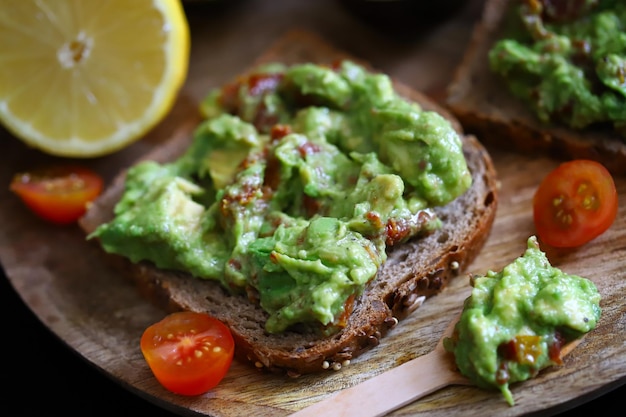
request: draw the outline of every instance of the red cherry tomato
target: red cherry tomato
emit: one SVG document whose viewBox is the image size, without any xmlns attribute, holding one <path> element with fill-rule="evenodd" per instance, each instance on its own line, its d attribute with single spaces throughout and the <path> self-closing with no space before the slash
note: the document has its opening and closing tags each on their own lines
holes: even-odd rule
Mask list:
<svg viewBox="0 0 626 417">
<path fill-rule="evenodd" d="M 219 320 L 204 313 L 188 312 L 177 312 L 169 315 L 146 329 L 141 337 L 140 346 L 144 357 L 156 378 L 166 389 L 177 394 L 192 396 L 203 394 L 217 385 L 224 377 L 230 368 L 234 354 L 234 340 L 228 327 Z"/>
<path fill-rule="evenodd" d="M 541 183 L 535 193 L 533 203 L 533 210 L 534 222 L 539 238 L 546 243 L 555 247 L 575 247 L 583 245 L 606 231 L 612 224 L 617 214 L 618 206 L 618 196 L 612 176 L 602 164 L 590 160 L 573 160 L 562 164 L 547 175 Z"/>
<path fill-rule="evenodd" d="M 19 173 L 14 176 L 10 185 L 10 190 L 17 194 L 22 200 L 35 214 L 44 219 L 57 224 L 69 224 L 74 222 L 85 213 L 88 203 L 92 201 L 101 193 L 103 186 L 103 180 L 98 174 L 86 168 L 78 166 L 67 166 L 63 165 L 39 169 L 23 173 Z"/>
</svg>

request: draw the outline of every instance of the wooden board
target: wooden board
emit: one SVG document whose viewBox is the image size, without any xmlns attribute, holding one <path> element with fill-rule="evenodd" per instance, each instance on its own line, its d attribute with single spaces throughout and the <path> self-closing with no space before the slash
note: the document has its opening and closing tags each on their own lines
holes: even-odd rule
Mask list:
<svg viewBox="0 0 626 417">
<path fill-rule="evenodd" d="M 185 398 L 168 393 L 153 378 L 140 353 L 138 343 L 144 329 L 164 314 L 140 298 L 132 286 L 103 265 L 96 248 L 86 243 L 78 227 L 58 228 L 35 219 L 6 188 L 0 189 L 0 260 L 11 283 L 34 313 L 72 349 L 113 379 L 144 398 L 182 415 L 239 416 L 283 416 L 321 399 L 338 389 L 347 387 L 432 349 L 448 321 L 456 315 L 469 291 L 468 278 L 459 276 L 439 295 L 428 301 L 386 337 L 377 348 L 358 358 L 339 372 L 330 372 L 293 379 L 263 374 L 241 363 L 234 363 L 228 375 L 217 388 L 198 398 Z M 469 416 L 498 415 L 514 416 L 554 409 L 624 381 L 626 377 L 626 303 L 624 299 L 626 280 L 626 178 L 616 178 L 620 199 L 620 210 L 615 224 L 602 236 L 578 250 L 551 252 L 549 256 L 554 265 L 565 271 L 593 279 L 601 293 L 603 314 L 599 325 L 567 359 L 562 367 L 547 370 L 534 380 L 513 386 L 516 407 L 509 407 L 499 394 L 470 387 L 449 387 L 391 414 L 393 415 L 443 416 L 453 414 Z M 496 222 L 485 247 L 468 272 L 483 273 L 489 269 L 497 270 L 522 253 L 528 237 L 534 232 L 531 214 L 531 199 L 538 183 L 558 162 L 544 158 L 531 158 L 491 149 L 501 183 L 500 200 Z M 197 101 L 207 91 L 200 86 L 217 82 L 198 75 L 203 65 L 197 64 L 192 68 L 187 89 L 168 118 L 143 140 L 114 155 L 87 161 L 109 181 L 119 168 L 129 164 L 145 151 L 174 134 L 188 134 L 195 124 Z M 0 131 L 4 162 L 0 167 L 0 182 L 7 185 L 15 172 L 41 163 L 60 160 L 29 149 L 5 132 Z M 254 58 L 247 55 L 217 70 L 217 79 L 244 69 Z M 434 90 L 441 86 L 440 81 L 451 70 L 448 64 L 426 83 Z M 397 64 L 395 73 L 408 82 L 410 77 L 402 77 L 402 65 Z M 449 29 L 457 35 L 463 31 L 457 27 Z M 445 57 L 450 64 L 458 54 Z"/>
</svg>

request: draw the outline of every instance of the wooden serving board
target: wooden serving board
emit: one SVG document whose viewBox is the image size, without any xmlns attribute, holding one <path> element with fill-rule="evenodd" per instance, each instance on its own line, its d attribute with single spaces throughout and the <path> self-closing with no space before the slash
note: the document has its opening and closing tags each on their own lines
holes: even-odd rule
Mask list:
<svg viewBox="0 0 626 417">
<path fill-rule="evenodd" d="M 378 347 L 355 359 L 343 369 L 293 379 L 264 373 L 236 361 L 220 385 L 205 395 L 192 398 L 177 396 L 164 390 L 153 377 L 139 350 L 139 338 L 146 327 L 163 317 L 164 313 L 146 302 L 127 281 L 104 265 L 96 247 L 87 243 L 78 226 L 56 227 L 35 218 L 8 189 L 7 185 L 15 172 L 48 162 L 65 161 L 28 148 L 5 131 L 0 130 L 4 162 L 0 167 L 0 215 L 0 261 L 11 283 L 29 307 L 51 331 L 86 360 L 125 387 L 150 401 L 181 415 L 203 415 L 216 417 L 253 416 L 284 416 L 326 397 L 337 390 L 348 387 L 433 349 L 449 320 L 456 316 L 470 291 L 468 275 L 455 278 L 442 293 L 430 299 L 384 338 Z M 626 177 L 615 178 L 619 194 L 619 213 L 613 226 L 597 239 L 576 250 L 548 252 L 551 262 L 566 272 L 587 277 L 595 282 L 602 296 L 603 313 L 599 324 L 561 366 L 544 371 L 535 379 L 511 387 L 517 404 L 510 408 L 500 394 L 471 387 L 449 387 L 396 411 L 392 415 L 449 416 L 517 416 L 554 409 L 624 381 L 626 377 L 626 208 Z M 498 270 L 524 252 L 527 238 L 534 233 L 531 211 L 532 196 L 540 180 L 559 163 L 546 158 L 522 156 L 490 148 L 501 184 L 497 217 L 486 245 L 467 272 L 483 274 L 489 269 Z M 155 145 L 175 135 L 188 135 L 197 122 L 197 98 L 205 94 L 193 88 L 207 82 L 192 75 L 201 69 L 197 66 L 191 71 L 190 94 L 183 94 L 168 118 L 142 140 L 113 155 L 83 162 L 103 174 L 108 183 L 121 167 L 125 167 Z M 231 65 L 236 72 L 245 69 L 240 63 Z"/>
</svg>

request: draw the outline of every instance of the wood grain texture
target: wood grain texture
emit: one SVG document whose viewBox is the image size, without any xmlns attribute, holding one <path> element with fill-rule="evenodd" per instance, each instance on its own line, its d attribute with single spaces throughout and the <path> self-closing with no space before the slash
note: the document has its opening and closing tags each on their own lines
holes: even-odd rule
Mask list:
<svg viewBox="0 0 626 417">
<path fill-rule="evenodd" d="M 452 354 L 446 351 L 444 347 L 444 340 L 452 335 L 454 328 L 460 317 L 458 314 L 448 324 L 434 350 L 391 368 L 360 383 L 330 395 L 321 401 L 312 404 L 294 413 L 291 417 L 317 417 L 323 415 L 335 415 L 345 417 L 378 417 L 387 415 L 392 412 L 416 401 L 440 389 L 455 385 L 473 385 L 471 381 L 458 372 Z M 422 376 L 428 374 L 428 379 Z"/>
<path fill-rule="evenodd" d="M 463 300 L 469 293 L 469 278 L 457 277 L 442 293 L 427 302 L 382 340 L 379 346 L 338 371 L 292 379 L 263 373 L 235 362 L 225 379 L 213 391 L 196 398 L 179 397 L 164 390 L 153 377 L 138 349 L 142 330 L 162 317 L 164 313 L 145 302 L 128 282 L 104 266 L 97 248 L 86 243 L 78 227 L 58 228 L 38 220 L 25 210 L 20 201 L 4 186 L 0 188 L 0 260 L 9 279 L 24 301 L 50 330 L 87 361 L 132 392 L 180 415 L 225 417 L 246 416 L 284 416 L 386 370 L 431 351 L 449 321 L 459 312 Z M 293 12 L 296 3 L 305 9 L 298 16 L 344 48 L 413 87 L 436 94 L 441 91 L 461 53 L 476 14 L 473 6 L 418 43 L 399 45 L 366 30 L 328 2 L 286 2 L 292 9 L 282 11 L 272 4 L 284 2 L 253 2 L 209 25 L 197 15 L 191 20 L 194 42 L 190 72 L 185 92 L 168 118 L 145 138 L 117 154 L 86 161 L 110 181 L 113 175 L 156 144 L 176 134 L 189 134 L 197 118 L 197 103 L 211 86 L 219 85 L 250 65 L 269 44 L 282 35 L 284 27 L 295 22 L 279 18 Z M 626 381 L 626 177 L 616 178 L 621 206 L 615 223 L 605 234 L 578 250 L 548 252 L 551 263 L 565 271 L 592 279 L 601 293 L 603 314 L 598 325 L 560 367 L 547 370 L 537 378 L 511 387 L 517 405 L 509 407 L 499 393 L 458 386 L 443 389 L 390 414 L 396 416 L 518 416 L 537 413 L 549 415 L 567 408 L 593 393 Z M 541 179 L 559 163 L 551 159 L 522 156 L 490 148 L 501 183 L 498 214 L 486 245 L 469 270 L 476 274 L 499 269 L 524 252 L 527 238 L 533 233 L 531 198 Z M 0 184 L 8 184 L 14 172 L 42 163 L 64 161 L 29 149 L 4 131 L 0 131 L 4 163 L 0 165 Z M 279 23 L 259 31 L 258 37 L 249 27 L 262 16 L 275 16 Z M 324 8 L 336 11 L 326 15 Z"/>
</svg>

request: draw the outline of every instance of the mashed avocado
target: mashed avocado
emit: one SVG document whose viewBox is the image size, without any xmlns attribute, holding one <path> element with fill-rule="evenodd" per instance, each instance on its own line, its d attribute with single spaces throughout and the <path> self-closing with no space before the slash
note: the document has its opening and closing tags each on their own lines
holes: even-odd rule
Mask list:
<svg viewBox="0 0 626 417">
<path fill-rule="evenodd" d="M 499 272 L 490 271 L 484 276 L 474 277 L 472 281 L 472 293 L 465 301 L 463 311 L 453 336 L 444 340 L 446 350 L 454 353 L 456 363 L 461 373 L 468 377 L 480 387 L 500 389 L 510 406 L 515 404 L 508 384 L 533 378 L 543 368 L 560 363 L 559 354 L 562 345 L 595 328 L 601 314 L 599 293 L 593 282 L 581 277 L 564 273 L 550 264 L 545 254 L 539 248 L 535 236 L 528 238 L 526 253 Z"/>
<path fill-rule="evenodd" d="M 489 54 L 491 69 L 503 78 L 511 92 L 529 105 L 541 121 L 560 123 L 576 129 L 582 129 L 600 124 L 609 124 L 626 139 L 626 3 L 621 0 L 595 0 L 573 1 L 556 3 L 538 0 L 534 1 L 519 1 L 520 5 L 513 8 L 512 20 L 507 22 L 508 31 L 505 37 L 496 43 Z"/>
<path fill-rule="evenodd" d="M 198 278 L 216 280 L 232 293 L 245 293 L 268 312 L 266 330 L 274 334 L 302 324 L 329 333 L 341 327 L 352 308 L 353 302 L 386 259 L 386 248 L 437 229 L 441 224 L 431 208 L 452 201 L 471 186 L 471 176 L 463 156 L 461 139 L 446 119 L 396 95 L 389 77 L 369 72 L 348 60 L 334 67 L 303 64 L 287 67 L 274 63 L 209 94 L 200 107 L 207 119 L 196 129 L 191 147 L 177 160 L 166 164 L 145 161 L 128 170 L 124 194 L 115 208 L 115 218 L 94 231 L 88 238 L 98 238 L 106 251 L 122 255 L 134 262 L 150 261 L 160 268 L 186 271 Z"/>
</svg>

